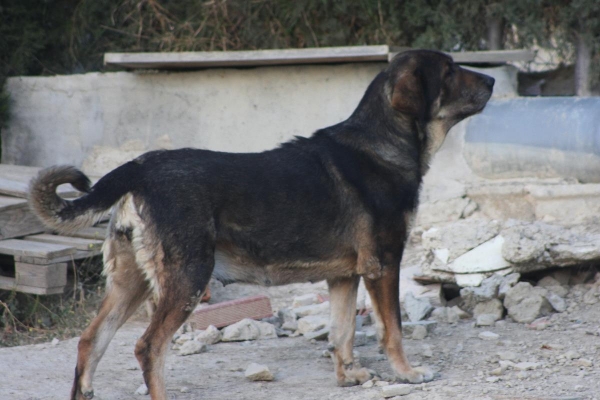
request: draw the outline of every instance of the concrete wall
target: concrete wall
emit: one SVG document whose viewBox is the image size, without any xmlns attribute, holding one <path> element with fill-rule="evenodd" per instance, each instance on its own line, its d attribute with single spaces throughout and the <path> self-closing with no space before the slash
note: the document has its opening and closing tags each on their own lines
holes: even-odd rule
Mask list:
<svg viewBox="0 0 600 400">
<path fill-rule="evenodd" d="M 133 73 L 125 72 L 48 77 L 26 77 L 10 78 L 7 85 L 12 101 L 10 126 L 2 131 L 3 148 L 2 163 L 38 166 L 66 163 L 84 167 L 87 173 L 100 174 L 145 151 L 158 148 L 196 147 L 222 151 L 249 152 L 265 150 L 296 135 L 307 136 L 316 130 L 342 121 L 352 113 L 373 77 L 385 67 L 385 63 L 360 63 L 343 65 L 315 66 L 266 67 L 249 69 L 213 69 L 191 72 L 167 73 Z"/>
</svg>

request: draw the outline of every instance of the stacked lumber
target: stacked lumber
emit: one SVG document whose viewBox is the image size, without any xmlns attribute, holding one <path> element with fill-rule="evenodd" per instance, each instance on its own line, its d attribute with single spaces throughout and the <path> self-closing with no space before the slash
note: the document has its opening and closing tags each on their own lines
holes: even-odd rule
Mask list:
<svg viewBox="0 0 600 400">
<path fill-rule="evenodd" d="M 56 235 L 46 231 L 45 227 L 29 209 L 26 198 L 29 182 L 38 173 L 39 168 L 0 164 L 0 290 L 14 290 L 27 293 L 45 295 L 62 293 L 67 283 L 67 271 L 76 261 L 100 255 L 107 227 L 89 227 L 69 236 Z M 78 192 L 69 185 L 63 185 L 57 191 L 62 197 L 74 197 Z"/>
</svg>

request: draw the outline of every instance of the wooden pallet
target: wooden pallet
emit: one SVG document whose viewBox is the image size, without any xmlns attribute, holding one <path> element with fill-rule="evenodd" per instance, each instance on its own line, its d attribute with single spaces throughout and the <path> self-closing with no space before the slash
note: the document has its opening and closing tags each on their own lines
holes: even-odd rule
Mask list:
<svg viewBox="0 0 600 400">
<path fill-rule="evenodd" d="M 101 254 L 102 240 L 46 234 L 27 236 L 25 239 L 12 239 L 0 241 L 0 256 L 2 260 L 3 272 L 10 271 L 8 276 L 0 276 L 0 289 L 43 295 L 62 293 L 67 283 L 67 274 L 68 266 L 78 260 L 89 258 Z"/>
</svg>

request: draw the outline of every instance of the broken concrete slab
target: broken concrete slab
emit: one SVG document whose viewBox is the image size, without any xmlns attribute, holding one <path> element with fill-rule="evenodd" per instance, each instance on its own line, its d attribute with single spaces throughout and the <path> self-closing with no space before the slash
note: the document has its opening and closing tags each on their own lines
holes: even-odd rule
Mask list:
<svg viewBox="0 0 600 400">
<path fill-rule="evenodd" d="M 329 317 L 321 315 L 311 315 L 302 318 L 298 320 L 298 331 L 300 334 L 304 334 L 318 331 L 325 328 L 329 326 Z"/>
<path fill-rule="evenodd" d="M 488 272 L 492 272 L 505 269 L 510 267 L 511 263 L 504 259 L 502 255 L 502 249 L 505 240 L 500 234 L 486 242 L 459 256 L 451 263 L 444 265 L 439 265 L 432 268 L 436 269 L 461 274 L 468 274 Z"/>
<path fill-rule="evenodd" d="M 422 235 L 422 244 L 424 249 L 437 252 L 440 262 L 446 259 L 446 263 L 451 263 L 459 257 L 464 254 L 495 237 L 499 234 L 501 226 L 499 222 L 494 220 L 491 221 L 473 218 L 474 219 L 462 220 L 440 227 L 435 227 L 425 231 Z"/>
</svg>

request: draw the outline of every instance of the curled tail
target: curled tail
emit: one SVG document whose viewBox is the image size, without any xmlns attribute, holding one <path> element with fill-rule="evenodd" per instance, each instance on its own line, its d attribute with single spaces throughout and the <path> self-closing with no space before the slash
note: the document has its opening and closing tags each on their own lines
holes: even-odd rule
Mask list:
<svg viewBox="0 0 600 400">
<path fill-rule="evenodd" d="M 134 162 L 129 162 L 112 171 L 101 179 L 92 188 L 89 178 L 82 172 L 73 166 L 55 166 L 42 170 L 31 182 L 29 192 L 29 204 L 34 213 L 40 218 L 45 225 L 63 233 L 69 233 L 92 225 L 104 216 L 108 209 L 127 193 L 134 189 L 134 185 L 138 182 L 138 164 Z M 58 186 L 67 182 L 78 190 L 87 194 L 73 200 L 67 200 L 59 196 L 56 192 Z"/>
</svg>

